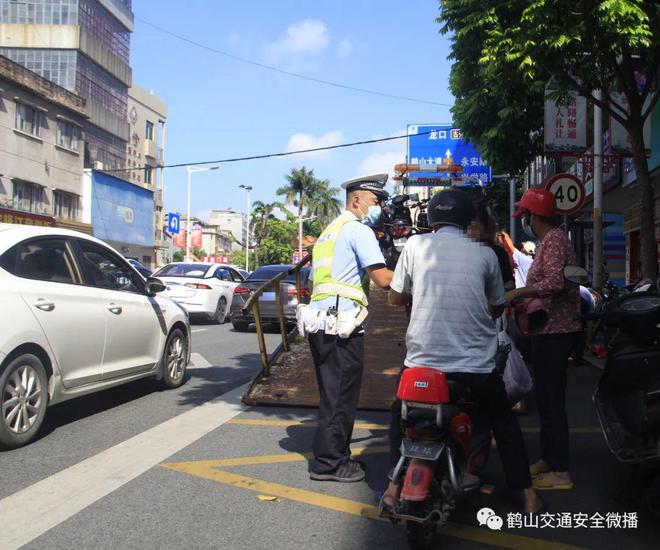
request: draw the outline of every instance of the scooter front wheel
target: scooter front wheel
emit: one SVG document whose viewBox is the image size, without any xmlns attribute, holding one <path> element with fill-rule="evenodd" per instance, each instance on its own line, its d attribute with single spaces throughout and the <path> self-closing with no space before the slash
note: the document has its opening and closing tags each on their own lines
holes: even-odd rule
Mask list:
<svg viewBox="0 0 660 550">
<path fill-rule="evenodd" d="M 433 537 L 435 530 L 435 524 L 431 523 L 421 523 L 410 521 L 406 521 L 406 532 L 408 545 L 411 550 L 430 550 Z"/>
</svg>

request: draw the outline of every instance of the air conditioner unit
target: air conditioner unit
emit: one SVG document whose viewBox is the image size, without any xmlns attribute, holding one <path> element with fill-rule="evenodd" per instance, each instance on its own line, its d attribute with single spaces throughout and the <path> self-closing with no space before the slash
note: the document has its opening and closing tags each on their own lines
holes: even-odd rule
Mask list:
<svg viewBox="0 0 660 550">
<path fill-rule="evenodd" d="M 99 161 L 94 161 L 94 170 L 100 170 L 100 171 L 104 170 L 104 166 L 103 162 Z"/>
</svg>

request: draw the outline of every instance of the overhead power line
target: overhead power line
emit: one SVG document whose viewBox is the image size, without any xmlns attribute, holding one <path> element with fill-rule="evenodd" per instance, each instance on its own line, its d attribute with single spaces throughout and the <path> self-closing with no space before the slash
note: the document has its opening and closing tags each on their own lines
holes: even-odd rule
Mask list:
<svg viewBox="0 0 660 550">
<path fill-rule="evenodd" d="M 451 107 L 454 105 L 424 99 L 398 95 L 369 89 L 318 78 L 286 70 L 273 66 L 238 56 L 230 53 L 201 43 L 163 28 L 139 17 L 136 17 L 137 20 L 165 34 L 198 47 L 243 63 L 282 74 L 320 84 L 357 92 L 412 102 L 447 107 Z"/>
<path fill-rule="evenodd" d="M 299 150 L 280 153 L 274 153 L 222 159 L 210 161 L 203 161 L 173 164 L 162 166 L 156 166 L 146 165 L 138 167 L 102 170 L 107 173 L 120 172 L 124 172 L 143 169 L 148 167 L 156 169 L 161 168 L 177 168 L 181 167 L 220 164 L 263 159 L 284 157 L 299 154 L 337 149 L 401 139 L 409 137 L 408 135 L 399 135 L 387 137 L 341 144 Z M 429 135 L 432 131 L 415 133 L 414 136 Z"/>
</svg>

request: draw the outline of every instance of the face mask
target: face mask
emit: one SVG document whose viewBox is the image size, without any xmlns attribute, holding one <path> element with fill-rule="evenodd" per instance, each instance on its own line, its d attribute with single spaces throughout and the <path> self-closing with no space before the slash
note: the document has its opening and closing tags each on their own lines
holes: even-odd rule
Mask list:
<svg viewBox="0 0 660 550">
<path fill-rule="evenodd" d="M 530 220 L 529 222 L 530 218 L 531 217 L 525 216 L 522 221 L 522 228 L 525 234 L 532 239 L 536 241 L 537 237 L 534 232 L 531 225 Z"/>
<path fill-rule="evenodd" d="M 374 226 L 378 221 L 381 215 L 382 211 L 380 206 L 376 205 L 371 205 L 368 209 L 367 213 L 362 217 L 361 222 L 366 225 L 370 226 Z"/>
</svg>

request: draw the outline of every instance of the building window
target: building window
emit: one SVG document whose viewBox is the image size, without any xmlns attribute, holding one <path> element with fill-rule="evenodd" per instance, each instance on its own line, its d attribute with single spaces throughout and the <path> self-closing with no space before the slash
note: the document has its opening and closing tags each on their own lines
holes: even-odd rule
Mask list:
<svg viewBox="0 0 660 550">
<path fill-rule="evenodd" d="M 144 171 L 144 183 L 147 184 L 153 184 L 153 167 L 149 166 L 145 166 Z"/>
<path fill-rule="evenodd" d="M 76 83 L 76 66 L 77 54 L 76 50 L 49 50 L 30 48 L 5 48 L 0 48 L 0 54 L 9 58 L 13 61 L 49 80 L 65 88 L 70 91 L 74 91 Z M 3 20 L 0 16 L 0 22 L 8 22 Z M 0 0 L 1 5 L 4 0 Z"/>
<path fill-rule="evenodd" d="M 13 186 L 13 202 L 14 208 L 22 211 L 41 214 L 44 213 L 43 194 L 43 188 L 35 184 L 19 181 L 14 181 Z"/>
<path fill-rule="evenodd" d="M 54 216 L 60 219 L 76 221 L 78 219 L 79 205 L 79 197 L 73 194 L 60 191 L 54 191 Z"/>
<path fill-rule="evenodd" d="M 145 138 L 147 140 L 153 141 L 154 139 L 154 125 L 151 121 L 146 121 Z"/>
<path fill-rule="evenodd" d="M 76 152 L 79 150 L 80 134 L 80 128 L 76 125 L 70 122 L 59 120 L 57 123 L 57 145 Z"/>
<path fill-rule="evenodd" d="M 15 127 L 16 129 L 34 136 L 39 136 L 40 124 L 40 117 L 41 113 L 36 109 L 28 105 L 21 103 L 16 103 L 16 110 Z"/>
</svg>

